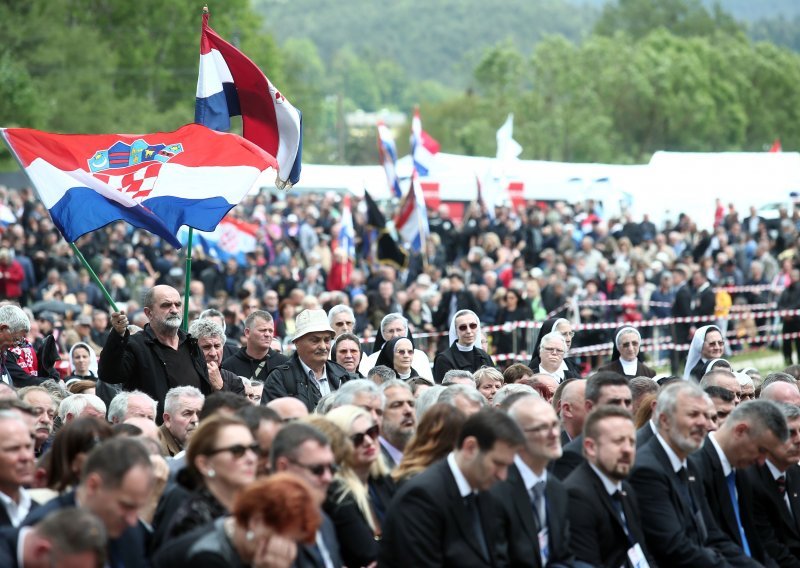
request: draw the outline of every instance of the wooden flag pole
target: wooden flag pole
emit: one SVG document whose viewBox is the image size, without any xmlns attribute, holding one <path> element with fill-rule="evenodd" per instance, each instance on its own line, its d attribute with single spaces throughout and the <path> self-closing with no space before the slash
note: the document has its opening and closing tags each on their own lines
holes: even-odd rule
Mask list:
<svg viewBox="0 0 800 568">
<path fill-rule="evenodd" d="M 187 252 L 186 259 L 185 278 L 184 301 L 184 307 L 182 324 L 182 328 L 185 333 L 188 329 L 189 306 L 190 292 L 191 271 L 193 228 L 189 227 L 188 231 Z"/>
<path fill-rule="evenodd" d="M 106 299 L 112 308 L 114 312 L 120 312 L 116 304 L 102 282 L 97 275 L 91 266 L 73 241 L 70 245 L 76 256 L 89 273 L 92 279 L 98 286 Z"/>
</svg>

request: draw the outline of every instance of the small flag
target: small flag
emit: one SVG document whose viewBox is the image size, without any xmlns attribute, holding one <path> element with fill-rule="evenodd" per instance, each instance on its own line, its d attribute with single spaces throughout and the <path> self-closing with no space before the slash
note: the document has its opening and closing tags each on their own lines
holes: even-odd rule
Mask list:
<svg viewBox="0 0 800 568">
<path fill-rule="evenodd" d="M 367 208 L 367 225 L 374 228 L 378 232 L 378 236 L 376 246 L 376 255 L 379 263 L 391 265 L 398 269 L 407 269 L 409 262 L 409 256 L 408 252 L 400 248 L 397 242 L 392 236 L 386 226 L 386 219 L 369 193 L 364 191 Z"/>
<path fill-rule="evenodd" d="M 178 249 L 182 245 L 176 236 L 180 227 L 186 225 L 202 231 L 212 231 L 226 214 L 246 195 L 264 170 L 277 167 L 276 160 L 254 144 L 234 134 L 216 132 L 198 124 L 189 124 L 173 132 L 136 135 L 103 134 L 99 135 L 62 135 L 27 129 L 0 129 L 0 133 L 33 184 L 57 227 L 69 242 L 119 219 L 158 235 Z"/>
<path fill-rule="evenodd" d="M 413 251 L 422 252 L 429 232 L 428 220 L 424 197 L 420 188 L 418 180 L 415 175 L 412 175 L 411 185 L 405 197 L 395 218 L 395 226 L 400 236 L 402 242 L 407 244 Z"/>
<path fill-rule="evenodd" d="M 390 191 L 398 198 L 402 196 L 399 180 L 396 171 L 397 152 L 395 142 L 391 130 L 380 120 L 377 125 L 378 139 L 378 150 L 381 163 L 385 170 Z"/>
<path fill-rule="evenodd" d="M 350 199 L 350 195 L 345 195 L 343 201 L 342 214 L 340 222 L 340 227 L 338 237 L 338 246 L 347 252 L 348 258 L 355 259 L 355 234 L 352 215 Z"/>
<path fill-rule="evenodd" d="M 434 156 L 439 152 L 440 146 L 438 142 L 425 132 L 422 128 L 419 110 L 420 109 L 416 108 L 412 120 L 411 151 L 414 168 L 420 177 L 427 177 L 433 162 Z"/>
<path fill-rule="evenodd" d="M 496 135 L 497 145 L 497 160 L 503 160 L 516 159 L 522 153 L 523 149 L 513 138 L 513 113 L 509 113 L 506 121 L 498 130 Z"/>
<path fill-rule="evenodd" d="M 495 209 L 493 196 L 493 192 L 485 192 L 479 176 L 476 173 L 477 195 L 478 204 L 489 219 L 494 220 L 495 218 Z M 491 200 L 487 198 L 492 198 Z"/>
<path fill-rule="evenodd" d="M 202 19 L 199 72 L 196 99 L 195 122 L 219 131 L 228 131 L 230 127 L 230 116 L 242 115 L 243 137 L 277 158 L 278 168 L 276 186 L 280 189 L 289 188 L 299 181 L 302 149 L 302 114 L 280 92 L 248 57 L 220 37 L 208 24 L 209 13 L 205 12 Z"/>
<path fill-rule="evenodd" d="M 770 148 L 769 152 L 773 153 L 777 153 L 782 152 L 782 145 L 780 139 L 776 138 L 772 144 Z"/>
<path fill-rule="evenodd" d="M 213 231 L 209 232 L 198 231 L 193 233 L 193 239 L 200 244 L 208 255 L 224 262 L 234 257 L 240 266 L 247 266 L 246 254 L 255 251 L 257 244 L 258 226 L 254 224 L 245 222 L 231 217 L 224 217 Z M 179 236 L 184 247 L 188 241 L 188 230 L 182 228 Z"/>
</svg>

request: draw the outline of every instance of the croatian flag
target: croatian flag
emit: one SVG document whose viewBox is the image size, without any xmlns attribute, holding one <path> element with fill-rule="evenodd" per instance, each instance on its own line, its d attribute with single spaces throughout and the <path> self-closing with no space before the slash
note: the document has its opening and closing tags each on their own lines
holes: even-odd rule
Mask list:
<svg viewBox="0 0 800 568">
<path fill-rule="evenodd" d="M 219 131 L 228 131 L 230 127 L 230 116 L 242 115 L 243 137 L 257 145 L 276 158 L 278 163 L 278 176 L 275 183 L 280 189 L 289 188 L 299 181 L 301 166 L 302 138 L 302 113 L 288 101 L 250 59 L 219 36 L 208 25 L 208 13 L 203 13 L 199 72 L 196 97 L 195 122 Z"/>
<path fill-rule="evenodd" d="M 378 138 L 378 148 L 380 160 L 385 170 L 389 187 L 395 197 L 399 198 L 402 194 L 398 177 L 396 171 L 397 152 L 394 138 L 390 129 L 381 121 L 377 122 Z"/>
<path fill-rule="evenodd" d="M 352 215 L 350 199 L 350 195 L 345 195 L 343 201 L 342 214 L 338 238 L 338 246 L 346 251 L 348 258 L 355 259 L 355 234 Z"/>
<path fill-rule="evenodd" d="M 423 194 L 419 185 L 416 174 L 412 174 L 411 186 L 402 203 L 394 221 L 401 241 L 414 251 L 422 252 L 429 232 L 427 211 Z"/>
<path fill-rule="evenodd" d="M 173 132 L 136 135 L 62 135 L 27 129 L 0 129 L 0 133 L 33 184 L 57 227 L 69 243 L 114 221 L 121 220 L 158 235 L 178 249 L 181 245 L 176 235 L 183 224 L 205 232 L 213 230 L 230 209 L 239 203 L 266 169 L 278 167 L 275 159 L 257 146 L 235 134 L 219 133 L 197 124 L 189 124 Z"/>
<path fill-rule="evenodd" d="M 202 246 L 207 254 L 224 262 L 234 257 L 240 266 L 247 266 L 246 254 L 256 250 L 259 225 L 245 222 L 231 217 L 224 217 L 213 231 L 209 232 L 198 231 L 193 233 L 193 239 Z M 186 246 L 188 239 L 188 230 L 182 229 L 180 236 L 181 243 Z"/>
<path fill-rule="evenodd" d="M 412 158 L 414 167 L 420 177 L 427 177 L 435 155 L 439 152 L 440 146 L 438 142 L 425 132 L 422 128 L 419 110 L 420 109 L 416 108 L 412 120 L 411 149 Z"/>
</svg>

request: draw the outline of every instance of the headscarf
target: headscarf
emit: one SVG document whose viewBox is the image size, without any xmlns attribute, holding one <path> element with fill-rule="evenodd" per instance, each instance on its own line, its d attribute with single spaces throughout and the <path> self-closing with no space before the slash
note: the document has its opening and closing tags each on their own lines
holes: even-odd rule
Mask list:
<svg viewBox="0 0 800 568">
<path fill-rule="evenodd" d="M 482 337 L 480 319 L 472 310 L 466 309 L 457 311 L 450 324 L 448 340 L 449 338 L 449 345 L 452 345 L 458 338 L 455 320 L 464 315 L 470 315 L 474 316 L 478 324 L 478 326 L 476 330 L 475 339 L 470 348 L 475 347 L 481 348 L 482 342 Z"/>
<path fill-rule="evenodd" d="M 728 365 L 728 366 L 731 370 L 733 373 L 733 369 L 730 363 L 730 362 L 723 358 L 717 358 L 717 359 L 710 360 L 706 366 L 706 371 L 708 371 L 712 370 L 715 364 L 721 361 Z"/>
<path fill-rule="evenodd" d="M 408 339 L 411 343 L 413 350 L 414 344 L 412 339 L 405 337 L 396 337 L 385 343 L 382 347 L 374 366 L 383 365 L 393 370 L 397 373 L 397 371 L 394 366 L 394 353 L 397 342 L 403 339 Z M 418 373 L 412 369 L 412 376 Z"/>
<path fill-rule="evenodd" d="M 638 329 L 634 327 L 628 326 L 624 326 L 616 333 L 614 341 L 612 350 L 611 361 L 615 361 L 621 359 L 621 353 L 619 350 L 619 346 L 620 340 L 622 335 L 626 333 L 635 333 L 639 339 L 641 345 L 642 338 L 640 333 Z M 637 355 L 637 359 L 641 360 L 641 350 Z"/>
<path fill-rule="evenodd" d="M 691 377 L 691 372 L 701 359 L 702 350 L 706 334 L 710 331 L 718 331 L 721 335 L 721 331 L 716 325 L 707 325 L 697 329 L 693 337 L 688 354 L 683 375 L 683 380 L 689 380 Z"/>
<path fill-rule="evenodd" d="M 73 354 L 75 349 L 78 347 L 82 347 L 88 350 L 89 354 L 89 370 L 90 374 L 97 378 L 98 369 L 98 365 L 96 353 L 91 346 L 84 342 L 76 342 L 71 348 L 69 352 L 69 360 L 71 373 L 75 373 L 75 367 Z"/>
</svg>

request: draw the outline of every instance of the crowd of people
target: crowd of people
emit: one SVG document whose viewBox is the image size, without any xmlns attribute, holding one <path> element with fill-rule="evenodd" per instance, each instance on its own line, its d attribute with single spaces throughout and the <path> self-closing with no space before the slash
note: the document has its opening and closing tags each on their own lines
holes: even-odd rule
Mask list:
<svg viewBox="0 0 800 568">
<path fill-rule="evenodd" d="M 56 232 L 41 205 L 25 190 L 1 195 L 18 217 L 0 236 L 0 565 L 5 566 L 495 566 L 800 566 L 800 366 L 792 364 L 791 341 L 784 341 L 786 370 L 734 369 L 726 357 L 743 336 L 724 308 L 777 302 L 783 310 L 800 308 L 796 212 L 775 223 L 722 210 L 712 232 L 698 231 L 687 217 L 660 231 L 648 220 L 604 219 L 597 204 L 533 204 L 525 211 L 499 206 L 493 219 L 472 204 L 457 225 L 445 209 L 431 212 L 428 248 L 405 268 L 377 263 L 366 254 L 350 259 L 337 244 L 340 205 L 333 194 L 317 200 L 288 194 L 282 204 L 261 195 L 249 199 L 234 213 L 260 224 L 259 246 L 241 267 L 234 259 L 221 263 L 197 250 L 187 297 L 178 292 L 184 278 L 181 258 L 148 234 L 117 223 L 76 242 L 108 289 L 113 307 Z M 643 347 L 661 341 L 686 347 L 670 350 L 671 373 L 659 373 Z M 705 316 L 659 329 L 639 326 L 644 317 Z M 357 234 L 370 244 L 363 213 L 356 207 Z M 611 343 L 611 357 L 580 346 Z M 614 330 L 594 329 L 586 323 L 608 323 Z M 793 333 L 793 318 L 786 317 L 783 331 Z"/>
</svg>

